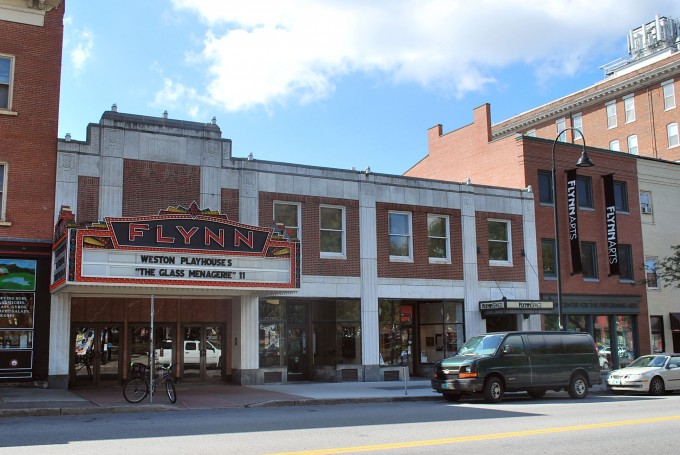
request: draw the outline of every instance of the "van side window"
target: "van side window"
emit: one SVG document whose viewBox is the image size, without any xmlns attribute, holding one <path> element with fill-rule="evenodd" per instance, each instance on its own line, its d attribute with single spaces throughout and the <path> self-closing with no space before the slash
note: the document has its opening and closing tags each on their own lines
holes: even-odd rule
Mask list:
<svg viewBox="0 0 680 455">
<path fill-rule="evenodd" d="M 558 335 L 531 334 L 527 336 L 530 345 L 531 353 L 535 355 L 548 355 L 563 354 L 564 352 L 562 341 L 562 337 Z"/>
<path fill-rule="evenodd" d="M 570 336 L 568 335 L 561 338 L 564 345 L 564 349 L 565 353 L 582 354 L 588 354 L 593 352 L 590 342 L 584 342 L 584 341 L 582 336 Z"/>
<path fill-rule="evenodd" d="M 504 342 L 503 351 L 506 354 L 524 354 L 524 344 L 521 336 L 517 335 L 509 335 Z"/>
</svg>

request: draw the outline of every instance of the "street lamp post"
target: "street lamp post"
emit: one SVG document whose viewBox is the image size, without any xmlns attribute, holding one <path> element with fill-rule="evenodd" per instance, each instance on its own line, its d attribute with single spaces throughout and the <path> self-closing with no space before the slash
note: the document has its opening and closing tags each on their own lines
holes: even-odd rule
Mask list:
<svg viewBox="0 0 680 455">
<path fill-rule="evenodd" d="M 577 167 L 590 167 L 594 165 L 587 154 L 585 138 L 579 128 L 573 128 L 569 127 L 561 131 L 554 140 L 552 146 L 552 184 L 553 202 L 554 224 L 555 246 L 555 269 L 557 281 L 557 305 L 559 330 L 564 330 L 563 320 L 562 295 L 561 273 L 560 260 L 559 231 L 558 218 L 557 187 L 556 189 L 557 178 L 555 152 L 555 148 L 561 135 L 568 130 L 577 131 L 581 136 L 583 142 L 581 155 L 576 164 Z"/>
</svg>

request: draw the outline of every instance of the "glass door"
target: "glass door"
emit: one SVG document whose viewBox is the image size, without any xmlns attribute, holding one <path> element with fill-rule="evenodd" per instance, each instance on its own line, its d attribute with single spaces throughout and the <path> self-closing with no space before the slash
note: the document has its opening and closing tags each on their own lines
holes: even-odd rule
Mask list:
<svg viewBox="0 0 680 455">
<path fill-rule="evenodd" d="M 119 354 L 121 329 L 119 325 L 87 324 L 80 324 L 72 327 L 72 337 L 74 349 L 72 358 L 71 381 L 74 386 L 93 386 L 120 383 L 121 373 L 121 367 Z"/>
<path fill-rule="evenodd" d="M 184 326 L 181 354 L 182 378 L 191 381 L 202 381 L 219 380 L 223 379 L 224 363 L 223 359 L 224 333 L 223 325 L 201 324 L 192 324 Z"/>
</svg>

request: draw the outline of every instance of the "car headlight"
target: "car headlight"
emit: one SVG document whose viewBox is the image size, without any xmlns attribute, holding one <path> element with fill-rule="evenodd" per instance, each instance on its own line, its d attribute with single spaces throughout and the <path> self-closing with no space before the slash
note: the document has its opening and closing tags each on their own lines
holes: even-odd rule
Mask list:
<svg viewBox="0 0 680 455">
<path fill-rule="evenodd" d="M 631 375 L 627 375 L 627 379 L 633 381 L 638 381 L 642 379 L 642 375 L 640 374 L 629 374 Z"/>
</svg>

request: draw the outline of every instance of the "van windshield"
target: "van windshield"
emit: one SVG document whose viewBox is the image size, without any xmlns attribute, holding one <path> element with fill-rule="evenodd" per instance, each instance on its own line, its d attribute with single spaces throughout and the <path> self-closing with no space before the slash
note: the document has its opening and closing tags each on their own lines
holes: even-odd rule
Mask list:
<svg viewBox="0 0 680 455">
<path fill-rule="evenodd" d="M 458 355 L 489 355 L 495 353 L 503 338 L 503 335 L 487 335 L 485 336 L 480 336 L 474 337 L 469 340 L 462 346 L 458 352 Z"/>
</svg>

